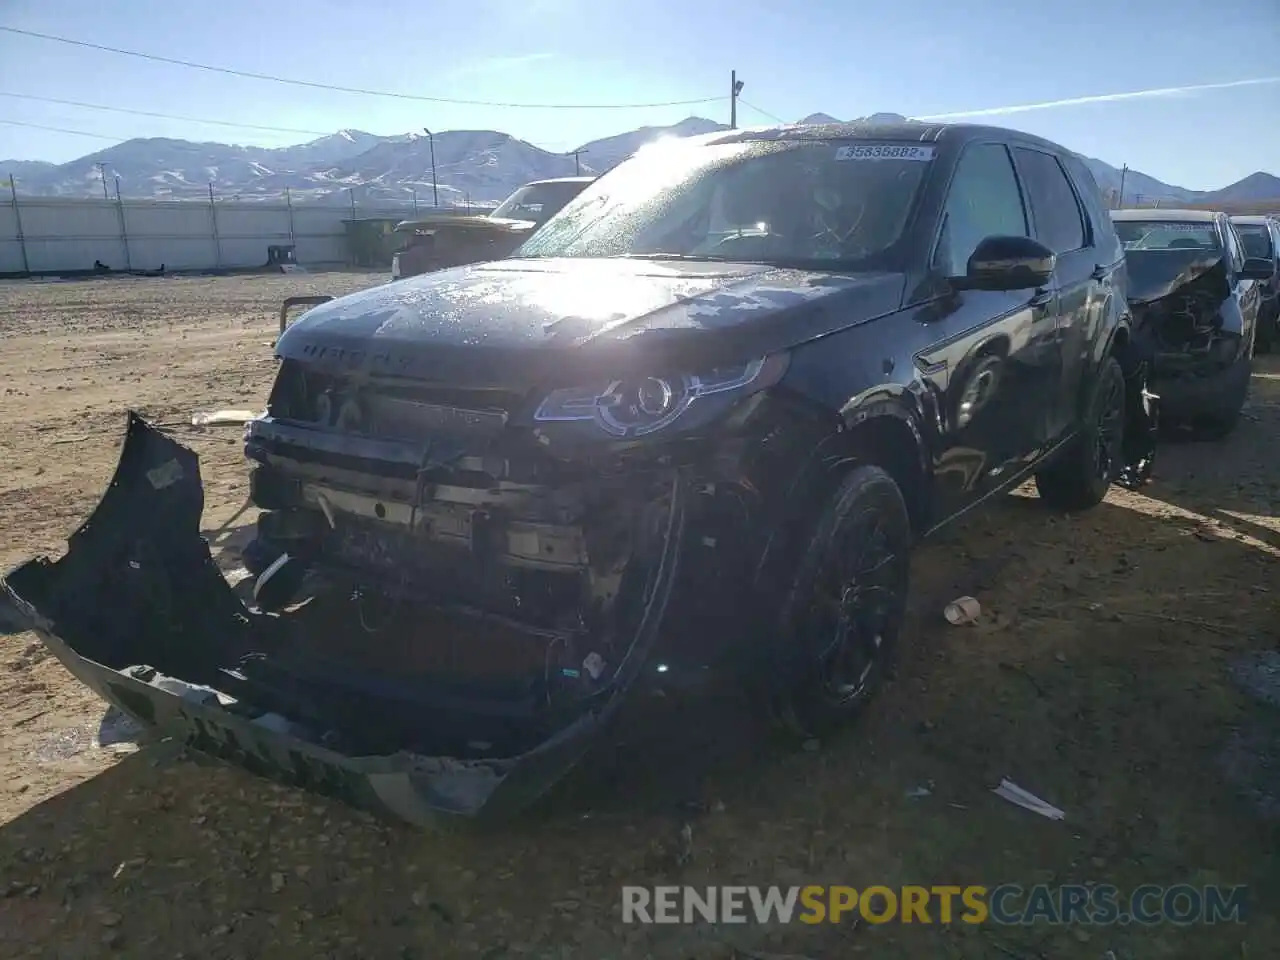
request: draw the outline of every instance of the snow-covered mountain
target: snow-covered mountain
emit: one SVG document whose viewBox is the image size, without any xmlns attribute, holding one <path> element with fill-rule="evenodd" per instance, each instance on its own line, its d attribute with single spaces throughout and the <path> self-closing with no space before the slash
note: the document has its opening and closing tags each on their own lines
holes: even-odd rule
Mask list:
<svg viewBox="0 0 1280 960">
<path fill-rule="evenodd" d="M 35 161 L 0 161 L 0 177 L 15 176 L 20 195 L 100 197 L 104 176 L 114 197 L 116 176 L 124 196 L 177 199 L 206 197 L 211 186 L 219 198 L 278 199 L 288 190 L 295 202 L 361 203 L 432 202 L 431 140 L 419 132 L 384 138 L 360 130 L 343 130 L 315 140 L 278 149 L 161 138 L 132 139 L 62 165 Z M 457 130 L 434 133 L 435 164 L 441 204 L 497 202 L 523 182 L 575 174 L 574 154 L 557 154 L 498 131 Z M 1167 184 L 1132 169 L 1124 175 L 1125 200 L 1177 202 L 1244 202 L 1280 198 L 1280 178 L 1261 171 L 1218 191 L 1202 192 Z M 671 126 L 644 127 L 584 144 L 577 151 L 581 174 L 604 173 L 646 143 L 664 137 L 690 136 L 727 129 L 726 125 L 701 117 L 690 117 Z M 1117 191 L 1122 171 L 1099 159 L 1087 160 L 1104 191 Z M 840 122 L 826 113 L 805 116 L 803 123 Z M 903 119 L 897 114 L 874 114 L 865 119 Z"/>
<path fill-rule="evenodd" d="M 56 168 L 56 164 L 44 161 L 0 160 L 0 179 L 6 182 L 10 176 L 21 179 L 25 179 L 29 177 L 39 177 Z"/>
</svg>

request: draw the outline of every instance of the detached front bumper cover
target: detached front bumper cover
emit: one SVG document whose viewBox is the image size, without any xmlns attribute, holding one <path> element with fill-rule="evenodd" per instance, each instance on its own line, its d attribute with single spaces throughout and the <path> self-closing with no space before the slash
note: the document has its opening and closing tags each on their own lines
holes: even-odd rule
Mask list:
<svg viewBox="0 0 1280 960">
<path fill-rule="evenodd" d="M 13 569 L 0 583 L 21 624 L 35 631 L 69 671 L 108 702 L 142 723 L 186 742 L 191 747 L 270 779 L 330 796 L 375 813 L 423 826 L 456 817 L 506 816 L 519 811 L 549 789 L 584 755 L 642 669 L 655 640 L 671 592 L 683 524 L 683 497 L 677 487 L 654 588 L 640 617 L 630 652 L 610 687 L 588 711 L 531 750 L 514 757 L 473 761 L 404 752 L 381 756 L 349 756 L 327 748 L 304 727 L 281 715 L 251 710 L 214 686 L 182 678 L 213 678 L 240 653 L 270 645 L 270 633 L 282 629 L 280 619 L 246 609 L 221 574 L 200 531 L 204 497 L 197 455 L 130 412 L 122 453 L 112 482 L 91 517 L 69 538 L 67 554 L 56 562 L 40 556 Z"/>
</svg>

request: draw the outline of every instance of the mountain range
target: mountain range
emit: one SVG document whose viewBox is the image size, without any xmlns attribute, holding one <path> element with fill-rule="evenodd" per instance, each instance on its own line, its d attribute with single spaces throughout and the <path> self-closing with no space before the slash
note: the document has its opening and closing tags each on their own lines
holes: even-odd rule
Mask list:
<svg viewBox="0 0 1280 960">
<path fill-rule="evenodd" d="M 134 138 L 64 164 L 10 160 L 0 161 L 0 179 L 15 178 L 20 196 L 96 197 L 106 188 L 114 198 L 117 181 L 123 196 L 162 199 L 207 198 L 210 188 L 220 199 L 281 200 L 287 189 L 294 202 L 372 205 L 433 204 L 432 147 L 440 205 L 495 204 L 521 184 L 536 179 L 605 172 L 646 143 L 663 136 L 688 136 L 728 129 L 726 125 L 701 117 L 690 117 L 669 127 L 646 127 L 592 141 L 567 154 L 554 153 L 499 131 L 441 131 L 432 138 L 422 134 L 379 136 L 357 130 L 345 130 L 298 145 L 269 148 L 163 138 Z M 1104 193 L 1119 191 L 1123 175 L 1125 200 L 1172 203 L 1245 203 L 1280 199 L 1280 177 L 1260 171 L 1216 191 L 1196 191 L 1168 184 L 1135 170 L 1122 171 L 1101 160 L 1086 158 Z M 820 112 L 804 118 L 801 123 L 839 122 Z"/>
</svg>

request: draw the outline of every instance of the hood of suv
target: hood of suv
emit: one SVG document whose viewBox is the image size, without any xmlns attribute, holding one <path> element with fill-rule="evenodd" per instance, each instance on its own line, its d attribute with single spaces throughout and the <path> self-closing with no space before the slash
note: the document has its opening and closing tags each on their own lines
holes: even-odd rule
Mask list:
<svg viewBox="0 0 1280 960">
<path fill-rule="evenodd" d="M 363 370 L 427 378 L 499 380 L 563 381 L 568 370 L 581 365 L 589 373 L 606 361 L 614 372 L 672 364 L 736 363 L 778 350 L 899 309 L 904 283 L 901 273 L 838 274 L 777 268 L 761 264 L 612 258 L 608 259 L 519 259 L 464 266 L 380 286 L 323 304 L 307 312 L 277 341 L 277 356 L 335 372 Z"/>
</svg>

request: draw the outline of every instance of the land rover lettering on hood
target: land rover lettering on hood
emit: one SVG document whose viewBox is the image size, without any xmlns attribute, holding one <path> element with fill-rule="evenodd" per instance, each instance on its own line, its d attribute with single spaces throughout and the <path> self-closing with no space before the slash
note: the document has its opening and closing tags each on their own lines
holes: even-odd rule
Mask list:
<svg viewBox="0 0 1280 960">
<path fill-rule="evenodd" d="M 128 714 L 244 768 L 414 822 L 516 811 L 566 773 L 635 690 L 681 686 L 714 670 L 732 672 L 798 737 L 814 737 L 853 716 L 875 688 L 902 632 L 912 542 L 1032 475 L 1047 505 L 1072 510 L 1095 505 L 1133 457 L 1131 438 L 1145 436 L 1143 367 L 1127 349 L 1124 254 L 1078 157 L 1047 141 L 1001 129 L 890 122 L 734 131 L 650 146 L 592 184 L 508 257 L 391 283 L 313 307 L 277 340 L 278 372 L 264 411 L 244 431 L 253 502 L 260 510 L 242 591 L 228 586 L 200 535 L 203 483 L 196 455 L 131 413 L 116 477 L 62 559 L 34 558 L 3 581 L 15 607 L 74 674 Z"/>
</svg>

